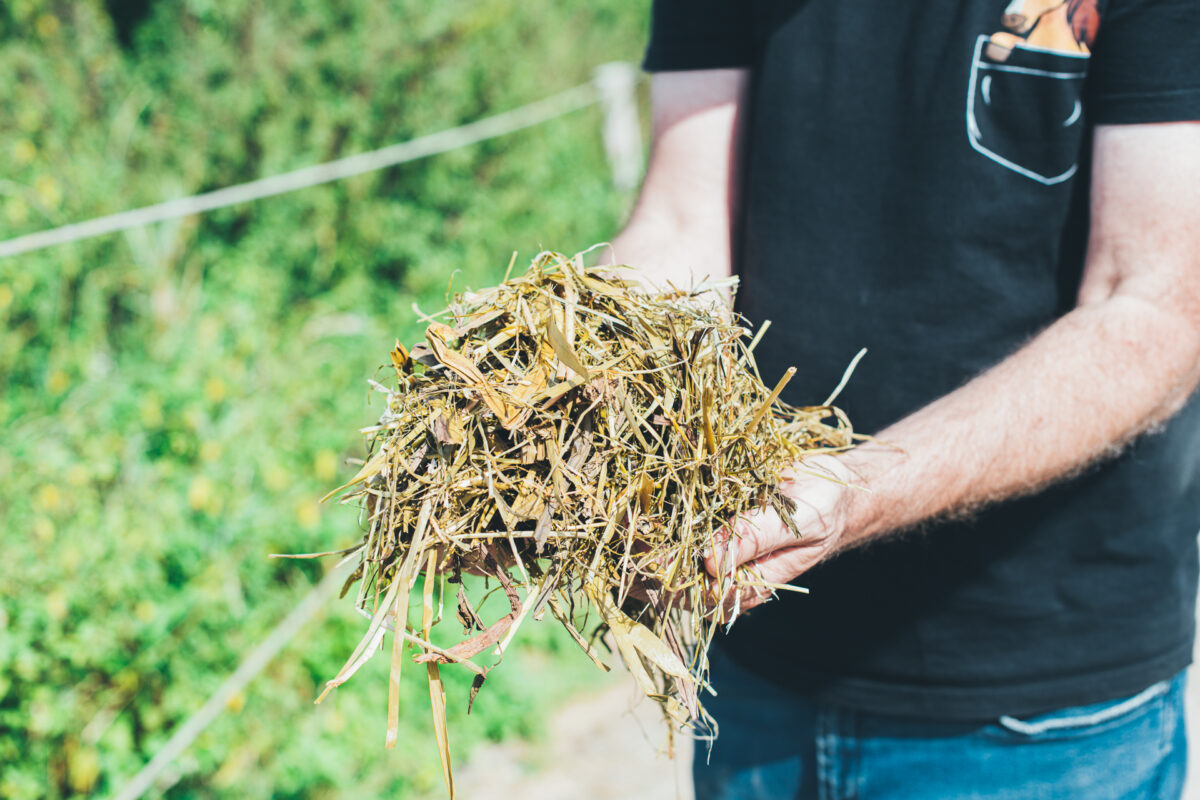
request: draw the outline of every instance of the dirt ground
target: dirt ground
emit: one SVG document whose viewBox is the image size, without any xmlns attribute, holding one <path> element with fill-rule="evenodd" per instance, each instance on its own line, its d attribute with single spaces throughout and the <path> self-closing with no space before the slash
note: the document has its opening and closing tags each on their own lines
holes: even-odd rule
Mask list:
<svg viewBox="0 0 1200 800">
<path fill-rule="evenodd" d="M 640 699 L 632 681 L 624 679 L 598 693 L 578 700 L 558 712 L 545 744 L 507 743 L 479 748 L 455 775 L 456 790 L 464 800 L 652 800 L 692 800 L 690 776 L 691 742 L 676 736 L 676 757 L 672 760 L 665 755 L 666 728 L 654 704 Z"/>
</svg>

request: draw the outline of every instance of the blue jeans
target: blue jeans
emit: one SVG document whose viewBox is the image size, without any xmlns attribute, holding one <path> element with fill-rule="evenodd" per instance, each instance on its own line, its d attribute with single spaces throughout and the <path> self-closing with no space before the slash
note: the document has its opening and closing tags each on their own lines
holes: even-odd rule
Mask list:
<svg viewBox="0 0 1200 800">
<path fill-rule="evenodd" d="M 1020 719 L 1005 717 L 986 723 L 954 722 L 880 715 L 830 706 L 789 694 L 756 677 L 714 651 L 712 678 L 719 696 L 705 701 L 719 726 L 719 735 L 708 755 L 705 744 L 697 741 L 693 771 L 697 800 L 1175 800 L 1182 794 L 1187 749 L 1184 721 L 1184 675 L 1155 685 L 1132 697 Z"/>
</svg>

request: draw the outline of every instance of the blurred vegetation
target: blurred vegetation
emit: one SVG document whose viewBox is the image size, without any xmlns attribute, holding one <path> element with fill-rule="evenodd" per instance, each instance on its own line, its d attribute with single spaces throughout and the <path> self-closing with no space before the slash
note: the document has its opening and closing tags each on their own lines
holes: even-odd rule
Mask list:
<svg viewBox="0 0 1200 800">
<path fill-rule="evenodd" d="M 355 429 L 374 420 L 365 387 L 396 337 L 411 341 L 418 331 L 412 304 L 436 310 L 448 289 L 494 282 L 516 249 L 526 261 L 543 245 L 570 252 L 611 236 L 626 201 L 612 189 L 599 135 L 600 111 L 589 109 L 523 132 L 401 167 L 212 214 L 0 261 L 0 520 L 6 563 L 0 574 L 0 798 L 108 796 L 135 772 L 321 575 L 326 563 L 268 560 L 265 554 L 342 548 L 359 537 L 355 511 L 315 500 L 353 472 L 344 458 L 363 454 Z M 0 7 L 0 238 L 198 192 L 397 142 L 522 104 L 586 80 L 600 62 L 639 57 L 647 3 L 490 0 L 427 2 L 188 0 L 155 3 L 122 43 L 101 0 L 15 0 Z M 318 708 L 310 701 L 355 645 L 365 623 L 345 601 L 333 604 L 299 636 L 177 763 L 156 795 L 174 798 L 397 797 L 438 790 L 440 777 L 424 686 L 414 670 L 406 674 L 401 748 L 384 751 L 387 659 L 378 658 Z M 522 630 L 525 645 L 493 673 L 469 720 L 463 717 L 467 680 L 447 668 L 456 758 L 481 739 L 534 734 L 549 707 L 595 670 L 545 624 Z"/>
</svg>

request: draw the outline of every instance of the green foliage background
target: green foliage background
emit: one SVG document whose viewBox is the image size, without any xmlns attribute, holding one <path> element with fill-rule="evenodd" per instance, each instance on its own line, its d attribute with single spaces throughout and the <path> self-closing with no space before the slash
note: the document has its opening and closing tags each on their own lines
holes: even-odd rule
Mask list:
<svg viewBox="0 0 1200 800">
<path fill-rule="evenodd" d="M 341 548 L 358 537 L 354 510 L 315 502 L 349 473 L 344 457 L 362 454 L 356 429 L 374 420 L 365 385 L 396 337 L 411 341 L 419 330 L 411 304 L 438 309 L 453 275 L 456 289 L 495 281 L 515 249 L 526 260 L 543 246 L 571 252 L 611 236 L 627 201 L 612 189 L 599 135 L 600 111 L 589 109 L 523 132 L 397 168 L 204 216 L 0 261 L 0 721 L 0 798 L 106 796 L 131 776 L 322 574 L 323 563 L 268 560 L 265 554 Z M 616 0 L 283 1 L 160 1 L 124 51 L 100 2 L 17 0 L 0 8 L 0 238 L 210 189 L 409 139 L 519 105 L 582 82 L 605 60 L 638 59 L 647 5 Z M 355 644 L 366 622 L 341 601 L 310 625 L 198 741 L 154 794 L 174 798 L 397 797 L 437 790 L 440 779 L 422 682 L 407 673 L 401 748 L 383 751 L 387 659 L 379 658 L 318 708 L 310 702 Z M 591 665 L 545 623 L 522 630 L 525 645 L 494 673 L 469 720 L 463 717 L 466 679 L 449 668 L 453 747 L 459 759 L 479 739 L 534 734 L 547 707 L 591 677 Z"/>
</svg>

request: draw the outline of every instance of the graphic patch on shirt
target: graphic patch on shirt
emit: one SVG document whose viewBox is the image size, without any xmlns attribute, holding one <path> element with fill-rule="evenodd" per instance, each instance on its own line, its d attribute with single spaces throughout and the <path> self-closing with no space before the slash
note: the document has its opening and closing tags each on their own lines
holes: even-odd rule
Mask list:
<svg viewBox="0 0 1200 800">
<path fill-rule="evenodd" d="M 1082 90 L 1093 43 L 1099 27 L 1097 0 L 1011 0 L 1000 16 L 1000 30 L 977 38 L 973 56 L 967 103 L 967 130 L 971 147 L 994 162 L 1047 186 L 1070 179 L 1077 170 L 1083 131 Z"/>
</svg>

